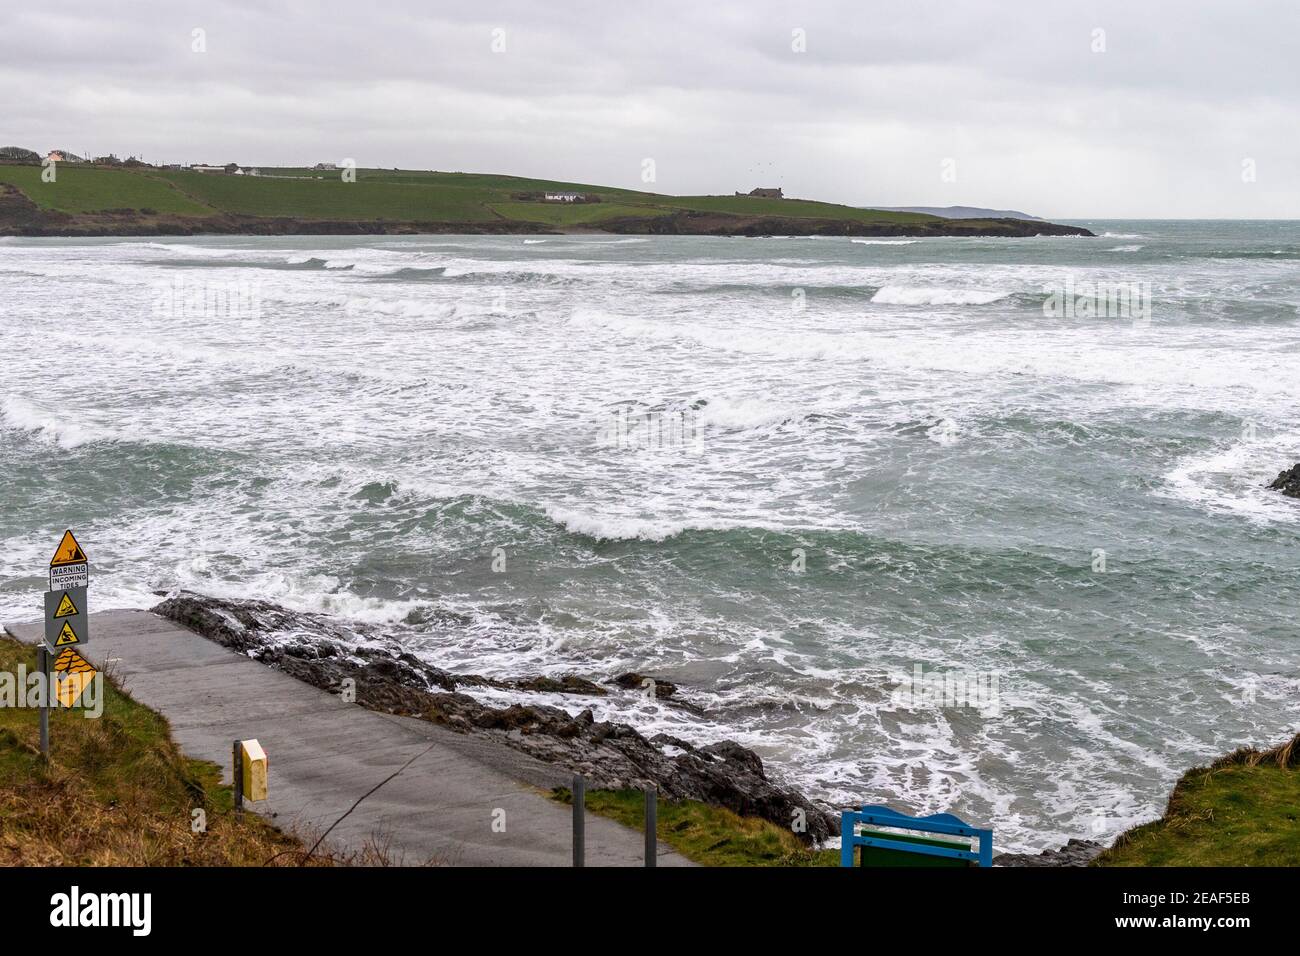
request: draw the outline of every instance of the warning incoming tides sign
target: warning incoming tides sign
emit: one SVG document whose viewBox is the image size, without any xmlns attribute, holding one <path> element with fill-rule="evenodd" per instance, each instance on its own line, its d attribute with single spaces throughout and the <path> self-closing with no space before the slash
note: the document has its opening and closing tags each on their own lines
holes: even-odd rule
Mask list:
<svg viewBox="0 0 1300 956">
<path fill-rule="evenodd" d="M 50 563 L 49 578 L 51 591 L 67 590 L 74 588 L 84 588 L 88 586 L 88 560 L 85 553 L 69 529 L 64 535 Z"/>
</svg>

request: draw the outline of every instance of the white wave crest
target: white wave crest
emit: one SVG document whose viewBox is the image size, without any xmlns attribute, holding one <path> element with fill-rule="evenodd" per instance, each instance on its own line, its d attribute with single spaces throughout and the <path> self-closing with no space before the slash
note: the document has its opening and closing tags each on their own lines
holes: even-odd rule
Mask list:
<svg viewBox="0 0 1300 956">
<path fill-rule="evenodd" d="M 1005 298 L 1012 294 L 1008 291 L 994 290 L 952 289 L 931 287 L 887 286 L 877 290 L 871 301 L 880 304 L 905 305 L 975 305 L 991 303 Z"/>
<path fill-rule="evenodd" d="M 550 519 L 570 532 L 598 540 L 613 541 L 638 540 L 660 542 L 690 530 L 724 530 L 733 525 L 674 521 L 658 519 L 644 519 L 627 516 L 610 515 L 606 516 L 595 515 L 558 507 L 548 507 L 545 512 Z"/>
<path fill-rule="evenodd" d="M 0 419 L 15 429 L 31 433 L 66 450 L 70 450 L 96 441 L 113 440 L 117 437 L 114 433 L 64 419 L 54 412 L 10 396 L 0 406 Z"/>
</svg>

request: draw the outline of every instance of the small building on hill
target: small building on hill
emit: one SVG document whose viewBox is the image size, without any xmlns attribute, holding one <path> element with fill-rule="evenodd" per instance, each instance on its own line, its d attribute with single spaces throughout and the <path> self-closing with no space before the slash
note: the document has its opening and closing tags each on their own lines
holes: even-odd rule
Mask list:
<svg viewBox="0 0 1300 956">
<path fill-rule="evenodd" d="M 783 199 L 783 192 L 781 188 L 755 188 L 748 193 L 736 192 L 735 196 L 747 196 L 760 198 L 779 199 Z"/>
</svg>

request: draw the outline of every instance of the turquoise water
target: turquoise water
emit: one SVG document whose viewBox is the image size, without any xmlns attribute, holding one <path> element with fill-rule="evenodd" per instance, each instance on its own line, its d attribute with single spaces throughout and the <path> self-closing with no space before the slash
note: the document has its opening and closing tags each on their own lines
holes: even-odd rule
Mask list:
<svg viewBox="0 0 1300 956">
<path fill-rule="evenodd" d="M 137 240 L 0 240 L 0 618 L 37 617 L 43 570 L 63 528 L 73 526 L 93 559 L 93 607 L 148 606 L 170 588 L 254 597 L 384 625 L 438 665 L 495 674 L 644 671 L 677 680 L 707 711 L 697 717 L 637 696 L 555 702 L 702 741 L 731 737 L 759 750 L 775 774 L 825 799 L 955 813 L 995 825 L 1003 848 L 1038 849 L 1077 836 L 1105 839 L 1162 809 L 1170 785 L 1188 766 L 1246 743 L 1272 743 L 1300 728 L 1300 660 L 1294 610 L 1300 597 L 1300 505 L 1263 487 L 1300 457 L 1295 411 L 1300 353 L 1300 224 L 1271 222 L 1085 222 L 1100 238 L 875 240 L 564 237 L 252 238 Z M 1044 315 L 1043 299 L 1067 282 L 1138 283 L 1150 293 L 1150 317 Z M 992 707 L 899 697 L 918 668 L 997 691 Z"/>
</svg>

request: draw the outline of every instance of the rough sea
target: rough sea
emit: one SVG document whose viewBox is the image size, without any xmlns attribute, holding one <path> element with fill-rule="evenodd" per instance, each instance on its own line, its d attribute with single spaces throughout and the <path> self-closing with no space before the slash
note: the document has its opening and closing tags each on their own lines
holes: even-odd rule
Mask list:
<svg viewBox="0 0 1300 956">
<path fill-rule="evenodd" d="M 1083 221 L 1099 238 L 923 239 L 632 237 L 346 237 L 0 241 L 0 621 L 39 618 L 46 565 L 64 527 L 75 529 L 92 562 L 91 610 L 150 606 L 172 588 L 259 599 L 387 626 L 416 652 L 448 669 L 500 675 L 641 672 L 671 679 L 706 710 L 701 717 L 634 694 L 548 701 L 704 743 L 731 737 L 759 751 L 773 776 L 837 804 L 885 803 L 910 812 L 950 811 L 994 829 L 999 850 L 1039 850 L 1075 837 L 1103 840 L 1158 814 L 1183 771 L 1243 744 L 1273 744 L 1300 730 L 1300 503 L 1265 487 L 1300 458 L 1300 222 Z M 1115 315 L 1113 290 L 1132 290 L 1145 307 Z"/>
</svg>

